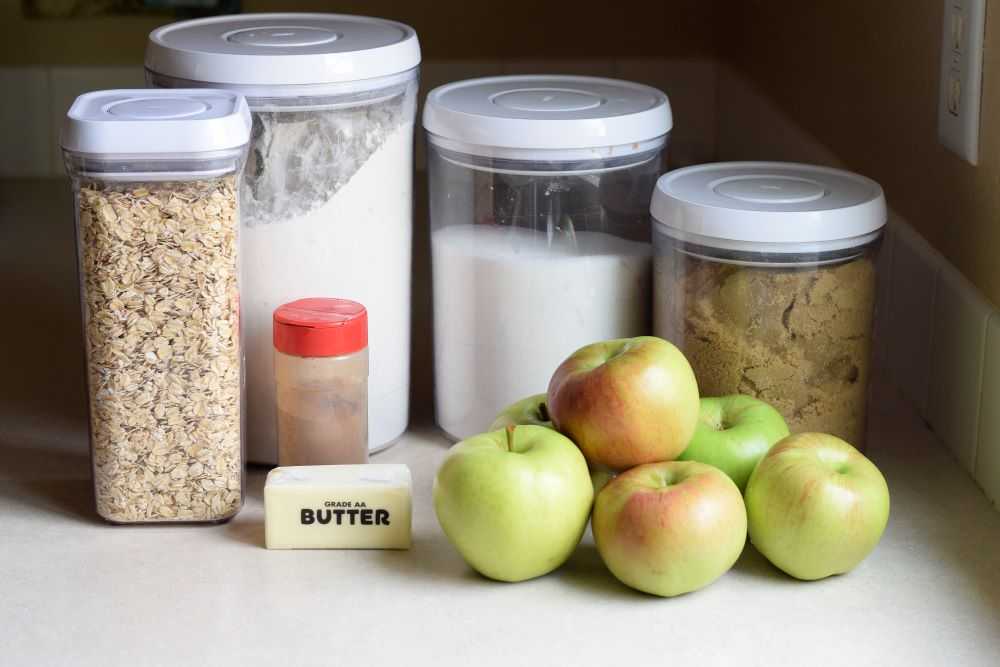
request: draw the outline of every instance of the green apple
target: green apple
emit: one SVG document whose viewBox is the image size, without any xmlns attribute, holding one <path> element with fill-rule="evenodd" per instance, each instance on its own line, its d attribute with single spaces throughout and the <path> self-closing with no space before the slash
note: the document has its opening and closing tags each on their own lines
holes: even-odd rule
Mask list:
<svg viewBox="0 0 1000 667">
<path fill-rule="evenodd" d="M 621 470 L 645 463 L 673 460 L 685 450 L 694 432 L 699 413 L 699 399 L 696 379 L 689 363 L 676 347 L 663 339 L 645 336 L 591 344 L 576 351 L 557 368 L 548 387 L 548 407 L 555 426 L 578 445 L 592 466 L 602 465 L 615 470 Z"/>
<path fill-rule="evenodd" d="M 605 564 L 620 581 L 635 589 L 660 596 L 673 596 L 697 590 L 711 583 L 731 568 L 742 552 L 747 536 L 746 512 L 740 491 L 728 476 L 712 466 L 694 461 L 673 461 L 639 466 L 620 474 L 606 485 L 596 498 L 592 519 L 592 527 L 597 548 Z"/>
<path fill-rule="evenodd" d="M 872 552 L 879 541 L 888 521 L 890 506 L 889 491 L 884 477 L 875 465 L 849 444 L 831 435 L 816 433 L 803 433 L 788 437 L 777 444 L 761 460 L 750 477 L 745 493 L 750 537 L 753 544 L 772 564 L 795 578 L 813 580 L 850 571 Z"/>
<path fill-rule="evenodd" d="M 789 435 L 789 430 L 781 414 L 767 403 L 746 395 L 735 395 L 719 398 L 701 398 L 699 417 L 692 441 L 678 459 L 697 461 L 715 466 L 727 474 L 743 492 L 756 464 L 774 444 Z"/>
<path fill-rule="evenodd" d="M 603 487 L 615 477 L 617 473 L 613 470 L 604 466 L 596 465 L 598 466 L 590 466 L 590 474 L 595 496 L 603 489 Z"/>
<path fill-rule="evenodd" d="M 445 534 L 470 566 L 485 576 L 502 581 L 516 582 L 544 575 L 563 564 L 578 544 L 584 532 L 592 505 L 593 491 L 586 462 L 580 451 L 569 439 L 552 429 L 527 424 L 474 436 L 453 445 L 434 479 L 433 499 L 436 515 Z"/>
<path fill-rule="evenodd" d="M 547 395 L 543 393 L 522 399 L 505 408 L 496 418 L 490 427 L 489 431 L 501 430 L 511 425 L 535 425 L 554 428 L 546 405 Z"/>
</svg>

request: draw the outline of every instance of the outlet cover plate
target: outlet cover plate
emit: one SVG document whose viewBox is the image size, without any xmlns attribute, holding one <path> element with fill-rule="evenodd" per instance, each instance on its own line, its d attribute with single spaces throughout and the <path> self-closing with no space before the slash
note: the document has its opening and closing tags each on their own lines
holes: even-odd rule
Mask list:
<svg viewBox="0 0 1000 667">
<path fill-rule="evenodd" d="M 941 143 L 973 165 L 977 165 L 979 157 L 979 138 L 986 0 L 944 0 L 940 71 L 938 113 L 938 136 Z"/>
</svg>

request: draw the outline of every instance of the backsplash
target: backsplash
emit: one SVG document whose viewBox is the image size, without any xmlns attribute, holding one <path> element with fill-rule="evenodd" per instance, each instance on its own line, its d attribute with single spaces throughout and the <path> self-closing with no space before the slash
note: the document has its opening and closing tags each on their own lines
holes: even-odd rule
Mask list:
<svg viewBox="0 0 1000 667">
<path fill-rule="evenodd" d="M 882 295 L 877 356 L 881 355 L 882 364 L 906 401 L 914 408 L 958 461 L 974 478 L 994 504 L 1000 507 L 1000 413 L 990 407 L 1000 405 L 1000 312 L 938 252 L 904 220 L 893 216 L 883 250 L 882 268 L 889 276 Z"/>
</svg>

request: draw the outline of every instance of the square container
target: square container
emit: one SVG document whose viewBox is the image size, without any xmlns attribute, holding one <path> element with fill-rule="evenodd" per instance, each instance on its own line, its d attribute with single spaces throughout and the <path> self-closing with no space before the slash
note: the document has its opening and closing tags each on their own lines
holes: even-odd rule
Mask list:
<svg viewBox="0 0 1000 667">
<path fill-rule="evenodd" d="M 79 269 L 88 383 L 90 437 L 97 511 L 106 520 L 119 523 L 224 521 L 242 507 L 244 482 L 242 410 L 242 352 L 240 326 L 237 180 L 245 162 L 251 123 L 249 109 L 242 95 L 213 90 L 115 90 L 89 93 L 78 98 L 67 114 L 61 143 L 75 195 Z"/>
</svg>

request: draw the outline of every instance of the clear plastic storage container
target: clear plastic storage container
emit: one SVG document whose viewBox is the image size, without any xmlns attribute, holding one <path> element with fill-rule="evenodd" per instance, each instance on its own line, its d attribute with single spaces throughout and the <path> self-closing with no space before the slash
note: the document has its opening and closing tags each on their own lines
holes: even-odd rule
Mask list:
<svg viewBox="0 0 1000 667">
<path fill-rule="evenodd" d="M 617 80 L 569 76 L 517 76 L 462 81 L 437 88 L 428 95 L 423 118 L 428 144 L 434 307 L 436 409 L 438 425 L 452 438 L 460 439 L 487 429 L 500 409 L 519 399 L 545 391 L 552 372 L 574 350 L 593 341 L 648 333 L 651 326 L 650 305 L 652 267 L 648 207 L 673 120 L 666 95 L 654 88 Z"/>
<path fill-rule="evenodd" d="M 274 312 L 274 356 L 279 466 L 360 464 L 368 462 L 368 361 L 367 312 L 363 305 L 346 299 L 306 298 L 283 305 Z"/>
<path fill-rule="evenodd" d="M 333 14 L 248 14 L 179 22 L 151 32 L 145 60 L 148 82 L 159 87 L 210 86 L 245 93 L 254 118 L 253 140 L 240 189 L 242 213 L 241 249 L 244 263 L 243 314 L 246 323 L 248 450 L 251 460 L 273 463 L 278 459 L 271 330 L 273 310 L 283 303 L 318 294 L 338 294 L 368 306 L 371 359 L 369 434 L 372 452 L 388 446 L 403 433 L 408 423 L 412 214 L 412 147 L 420 50 L 414 29 L 392 21 Z"/>
<path fill-rule="evenodd" d="M 679 345 L 694 369 L 702 396 L 748 394 L 768 402 L 783 414 L 792 432 L 813 431 L 831 433 L 859 447 L 864 447 L 876 282 L 875 257 L 886 218 L 886 206 L 881 186 L 862 176 L 829 168 L 787 163 L 748 162 L 712 164 L 676 170 L 660 178 L 653 199 L 655 262 L 655 333 Z"/>
<path fill-rule="evenodd" d="M 118 90 L 89 93 L 78 98 L 68 112 L 61 141 L 75 196 L 79 269 L 89 397 L 90 437 L 97 511 L 103 518 L 117 523 L 222 521 L 232 517 L 243 505 L 242 352 L 240 334 L 237 181 L 245 160 L 252 120 L 243 96 L 211 90 Z"/>
</svg>

